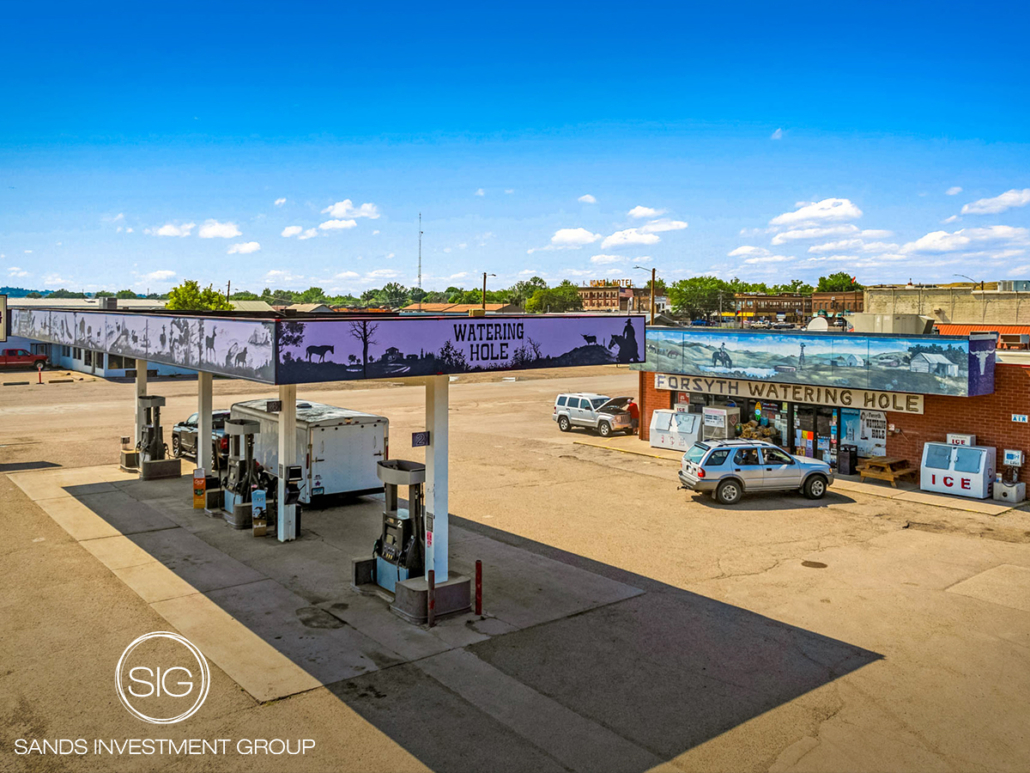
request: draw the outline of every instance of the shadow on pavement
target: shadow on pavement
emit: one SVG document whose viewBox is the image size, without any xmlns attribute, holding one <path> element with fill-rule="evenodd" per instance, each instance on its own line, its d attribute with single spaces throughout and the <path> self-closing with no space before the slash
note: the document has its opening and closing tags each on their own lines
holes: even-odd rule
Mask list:
<svg viewBox="0 0 1030 773">
<path fill-rule="evenodd" d="M 71 487 L 68 491 L 279 652 L 323 682 L 334 695 L 430 768 L 440 771 L 544 771 L 579 770 L 641 773 L 753 718 L 881 658 L 880 654 L 484 525 L 452 516 L 452 571 L 467 571 L 481 554 L 506 556 L 507 568 L 494 566 L 485 579 L 485 611 L 503 615 L 490 598 L 513 600 L 525 610 L 554 602 L 554 577 L 583 576 L 586 582 L 617 584 L 626 591 L 578 611 L 556 615 L 535 624 L 500 624 L 493 633 L 460 638 L 480 622 L 473 615 L 449 629 L 455 640 L 419 655 L 396 656 L 399 640 L 376 639 L 377 630 L 414 639 L 436 635 L 416 627 L 397 629 L 398 621 L 383 607 L 376 623 L 357 627 L 304 628 L 303 647 L 294 642 L 298 597 L 276 601 L 285 590 L 254 568 L 270 572 L 254 555 L 271 550 L 295 577 L 335 570 L 314 552 L 302 554 L 294 545 L 271 544 L 231 530 L 188 533 L 162 512 L 171 498 L 133 502 L 131 519 L 142 531 L 130 533 L 124 502 L 116 506 L 113 492 Z M 362 598 L 322 579 L 318 586 L 344 609 Z M 557 571 L 537 582 L 521 568 L 553 561 Z M 256 596 L 240 596 L 243 588 L 264 588 L 265 607 L 246 613 Z M 370 664 L 340 671 L 339 661 L 355 661 L 361 646 Z M 186 541 L 199 536 L 223 546 L 233 544 L 232 557 L 204 541 L 203 548 Z M 336 519 L 341 529 L 354 517 L 355 508 L 341 508 Z M 337 571 L 347 573 L 350 563 L 341 556 Z M 185 509 L 174 520 L 191 517 Z"/>
<path fill-rule="evenodd" d="M 62 466 L 56 463 L 45 461 L 30 461 L 28 462 L 6 463 L 0 464 L 0 473 L 6 473 L 32 470 L 54 468 Z"/>
</svg>

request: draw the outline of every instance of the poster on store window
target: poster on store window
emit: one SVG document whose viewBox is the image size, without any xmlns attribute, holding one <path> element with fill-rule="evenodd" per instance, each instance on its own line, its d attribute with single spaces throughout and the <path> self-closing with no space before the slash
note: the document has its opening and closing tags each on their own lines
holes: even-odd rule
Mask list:
<svg viewBox="0 0 1030 773">
<path fill-rule="evenodd" d="M 874 411 L 842 410 L 843 443 L 856 446 L 858 451 L 858 455 L 863 457 L 886 456 L 886 441 L 887 421 L 884 412 Z"/>
</svg>

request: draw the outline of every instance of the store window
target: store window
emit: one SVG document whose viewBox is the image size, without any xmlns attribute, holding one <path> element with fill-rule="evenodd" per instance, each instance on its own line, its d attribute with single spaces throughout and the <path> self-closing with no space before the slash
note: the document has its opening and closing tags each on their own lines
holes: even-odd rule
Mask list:
<svg viewBox="0 0 1030 773">
<path fill-rule="evenodd" d="M 84 365 L 91 366 L 92 364 L 92 358 L 93 352 L 90 350 L 85 350 L 83 359 Z"/>
</svg>

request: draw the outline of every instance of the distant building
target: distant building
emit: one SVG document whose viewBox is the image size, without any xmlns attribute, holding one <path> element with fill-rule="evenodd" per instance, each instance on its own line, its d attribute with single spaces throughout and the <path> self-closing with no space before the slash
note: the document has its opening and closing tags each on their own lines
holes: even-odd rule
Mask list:
<svg viewBox="0 0 1030 773">
<path fill-rule="evenodd" d="M 980 284 L 932 285 L 925 286 L 913 285 L 883 286 L 868 287 L 865 291 L 867 311 L 880 314 L 921 314 L 932 318 L 937 325 L 991 325 L 991 330 L 998 330 L 997 325 L 1030 325 L 1030 287 L 1021 281 L 1012 280 Z"/>
<path fill-rule="evenodd" d="M 417 313 L 440 315 L 456 315 L 467 316 L 470 310 L 485 308 L 481 304 L 421 303 L 423 304 L 414 303 L 402 308 L 401 312 L 406 314 Z M 485 307 L 487 314 L 519 314 L 524 313 L 524 309 L 516 305 L 504 303 L 487 303 Z"/>
<path fill-rule="evenodd" d="M 811 316 L 826 316 L 830 317 L 844 314 L 861 313 L 865 311 L 864 291 L 859 290 L 851 291 L 823 292 L 814 292 L 811 297 Z"/>
<path fill-rule="evenodd" d="M 781 320 L 787 322 L 803 322 L 812 316 L 813 310 L 812 296 L 797 294 L 736 293 L 734 297 L 735 312 L 724 311 L 724 316 L 733 315 L 743 320 L 775 322 Z"/>
<path fill-rule="evenodd" d="M 327 314 L 334 313 L 332 307 L 322 303 L 296 303 L 282 308 L 288 311 L 307 314 Z"/>
</svg>

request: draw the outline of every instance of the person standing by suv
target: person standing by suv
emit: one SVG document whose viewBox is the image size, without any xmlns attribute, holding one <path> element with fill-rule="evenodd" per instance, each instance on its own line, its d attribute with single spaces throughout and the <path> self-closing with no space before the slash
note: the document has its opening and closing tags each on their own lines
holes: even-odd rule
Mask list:
<svg viewBox="0 0 1030 773">
<path fill-rule="evenodd" d="M 640 412 L 639 408 L 632 397 L 626 406 L 626 411 L 630 414 L 631 420 L 631 427 L 630 434 L 638 434 Z"/>
</svg>

